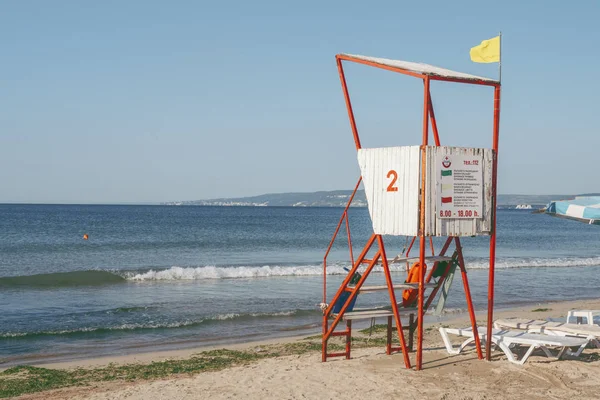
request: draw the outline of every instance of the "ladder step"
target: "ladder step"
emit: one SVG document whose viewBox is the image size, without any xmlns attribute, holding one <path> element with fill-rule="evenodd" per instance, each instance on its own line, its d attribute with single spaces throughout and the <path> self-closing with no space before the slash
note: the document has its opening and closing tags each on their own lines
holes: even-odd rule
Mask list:
<svg viewBox="0 0 600 400">
<path fill-rule="evenodd" d="M 393 316 L 394 315 L 391 309 L 367 309 L 365 310 L 361 310 L 346 312 L 343 317 L 344 320 L 349 320 L 368 319 L 373 318 Z M 399 314 L 414 313 L 418 312 L 417 308 L 403 308 L 399 307 Z"/>
<path fill-rule="evenodd" d="M 387 285 L 379 285 L 375 286 L 362 286 L 358 293 L 365 293 L 379 291 L 383 291 L 388 290 Z M 418 289 L 419 285 L 418 283 L 405 283 L 401 284 L 393 285 L 394 290 Z M 426 283 L 423 287 L 427 289 L 430 288 L 434 288 L 438 285 L 434 283 Z"/>
<path fill-rule="evenodd" d="M 395 259 L 387 259 L 388 264 L 394 264 L 406 262 L 411 263 L 418 262 L 420 258 L 418 257 L 402 257 Z M 449 261 L 453 258 L 450 256 L 425 256 L 425 263 L 433 263 L 443 261 Z M 364 259 L 361 264 L 370 264 L 372 261 L 372 259 Z M 380 259 L 376 264 L 381 264 Z"/>
</svg>

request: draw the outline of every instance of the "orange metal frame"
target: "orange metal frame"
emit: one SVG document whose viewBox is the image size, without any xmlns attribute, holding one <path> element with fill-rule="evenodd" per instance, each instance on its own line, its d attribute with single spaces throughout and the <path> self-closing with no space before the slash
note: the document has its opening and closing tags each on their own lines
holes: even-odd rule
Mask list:
<svg viewBox="0 0 600 400">
<path fill-rule="evenodd" d="M 423 79 L 424 85 L 422 146 L 420 150 L 424 153 L 428 143 L 430 122 L 435 145 L 440 146 L 439 134 L 430 94 L 430 85 L 433 80 L 480 85 L 494 87 L 494 113 L 492 147 L 494 154 L 492 176 L 492 228 L 489 247 L 490 257 L 489 263 L 486 359 L 490 361 L 491 351 L 491 332 L 493 320 L 496 231 L 497 163 L 498 153 L 500 110 L 500 82 L 454 78 L 422 74 L 355 58 L 345 55 L 337 55 L 336 60 L 353 136 L 357 150 L 362 148 L 343 68 L 342 61 L 349 61 Z M 384 272 L 406 367 L 411 366 L 408 356 L 382 237 L 376 234 L 372 235 L 358 258 L 354 262 L 347 211 L 361 182 L 360 178 L 347 204 L 324 258 L 324 272 L 323 303 L 327 303 L 326 284 L 327 258 L 341 226 L 345 219 L 352 264 L 352 268 L 324 313 L 323 330 L 323 362 L 327 359 L 327 339 L 331 336 L 350 334 L 350 326 L 346 332 L 333 332 L 351 301 L 356 295 L 371 270 L 380 258 Z M 425 279 L 425 269 L 421 269 L 422 273 L 419 277 L 416 364 L 416 370 L 422 369 L 423 331 L 423 315 L 437 294 L 437 288 L 431 293 L 425 304 L 424 299 L 424 284 L 430 281 L 434 268 L 432 268 L 429 275 Z M 477 331 L 475 317 L 461 245 L 459 237 L 449 237 L 440 254 L 444 255 L 454 238 L 470 318 L 473 330 Z M 426 245 L 424 232 L 425 222 L 425 189 L 421 191 L 419 231 L 419 259 L 422 266 L 425 262 L 425 251 Z M 344 291 L 351 291 L 350 296 L 330 326 L 327 320 L 336 302 Z M 368 267 L 353 290 L 347 288 L 349 281 L 362 263 L 368 263 Z M 371 261 L 365 258 L 368 252 L 376 241 L 379 249 Z M 421 187 L 425 188 L 426 170 L 424 163 L 426 158 L 422 156 Z M 483 358 L 479 336 L 474 335 L 478 358 Z M 328 356 L 345 355 L 349 357 L 349 341 L 347 341 L 347 353 L 332 354 Z M 414 237 L 406 254 L 409 254 L 416 238 Z M 430 237 L 430 245 L 433 255 L 433 244 Z"/>
</svg>

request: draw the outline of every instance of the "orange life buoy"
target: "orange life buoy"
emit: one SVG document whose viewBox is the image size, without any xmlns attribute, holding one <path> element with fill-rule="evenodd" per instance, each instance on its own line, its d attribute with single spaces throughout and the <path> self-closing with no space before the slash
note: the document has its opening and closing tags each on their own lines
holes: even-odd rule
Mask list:
<svg viewBox="0 0 600 400">
<path fill-rule="evenodd" d="M 411 267 L 409 271 L 407 279 L 404 283 L 418 283 L 420 278 L 421 271 L 421 267 L 419 262 L 415 262 Z M 403 291 L 402 299 L 403 297 L 403 306 L 408 307 L 412 305 L 416 299 L 418 295 L 418 289 L 407 289 Z M 425 263 L 423 269 L 423 274 L 427 271 L 427 266 Z"/>
</svg>

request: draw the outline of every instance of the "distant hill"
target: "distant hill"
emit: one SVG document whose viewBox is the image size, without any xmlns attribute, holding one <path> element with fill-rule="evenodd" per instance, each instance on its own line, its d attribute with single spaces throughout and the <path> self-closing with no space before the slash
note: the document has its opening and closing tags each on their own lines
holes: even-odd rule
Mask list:
<svg viewBox="0 0 600 400">
<path fill-rule="evenodd" d="M 296 193 L 288 193 L 266 194 L 257 196 L 236 198 L 223 198 L 204 200 L 182 201 L 162 203 L 168 205 L 193 205 L 216 206 L 283 206 L 306 207 L 345 207 L 350 195 L 352 194 L 352 190 L 339 190 L 335 191 L 327 191 Z M 528 195 L 500 194 L 498 197 L 498 205 L 501 207 L 515 206 L 521 204 L 528 204 L 535 208 L 544 206 L 553 200 L 573 198 L 573 195 Z M 367 206 L 364 190 L 359 190 L 356 194 L 352 206 L 357 207 L 365 207 Z M 585 194 L 588 195 L 599 195 L 597 194 Z"/>
<path fill-rule="evenodd" d="M 337 191 L 329 191 L 294 193 L 288 193 L 266 194 L 257 196 L 237 198 L 221 198 L 206 200 L 200 200 L 176 202 L 165 204 L 184 205 L 205 205 L 228 206 L 285 206 L 308 207 L 345 207 L 352 190 L 339 190 Z M 364 191 L 360 190 L 356 195 L 352 206 L 363 207 L 367 206 Z"/>
</svg>

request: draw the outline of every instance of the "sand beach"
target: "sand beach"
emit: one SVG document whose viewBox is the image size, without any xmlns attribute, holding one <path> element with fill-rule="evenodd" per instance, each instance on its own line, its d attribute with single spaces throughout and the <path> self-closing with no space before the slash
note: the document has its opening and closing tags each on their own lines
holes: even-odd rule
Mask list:
<svg viewBox="0 0 600 400">
<path fill-rule="evenodd" d="M 441 326 L 463 327 L 468 325 L 468 315 L 460 314 L 446 320 L 427 324 L 425 331 L 424 371 L 405 370 L 400 354 L 386 355 L 383 346 L 354 348 L 351 361 L 337 358 L 322 364 L 319 351 L 314 348 L 294 354 L 267 357 L 255 360 L 242 361 L 226 368 L 197 373 L 176 373 L 156 379 L 115 379 L 111 381 L 90 381 L 83 385 L 23 395 L 23 399 L 257 399 L 332 399 L 345 397 L 362 398 L 367 396 L 385 399 L 399 398 L 420 399 L 522 399 L 564 399 L 569 398 L 596 399 L 600 388 L 600 350 L 588 347 L 579 358 L 568 357 L 562 360 L 549 359 L 537 352 L 522 366 L 509 363 L 501 352 L 494 352 L 491 362 L 478 360 L 474 348 L 461 355 L 449 355 L 444 347 L 437 328 Z M 39 366 L 56 371 L 77 371 L 110 366 L 137 365 L 184 360 L 212 348 L 199 348 L 176 351 L 139 354 L 44 365 Z M 571 309 L 600 309 L 600 299 L 594 300 L 536 304 L 498 311 L 496 317 L 517 317 L 560 320 Z M 235 351 L 260 353 L 273 346 L 288 346 L 309 341 L 318 345 L 318 337 L 304 338 L 294 337 L 285 339 L 232 345 L 226 348 Z M 485 315 L 481 313 L 477 315 L 479 323 L 484 324 Z M 357 333 L 357 337 L 368 337 L 367 333 Z"/>
</svg>

